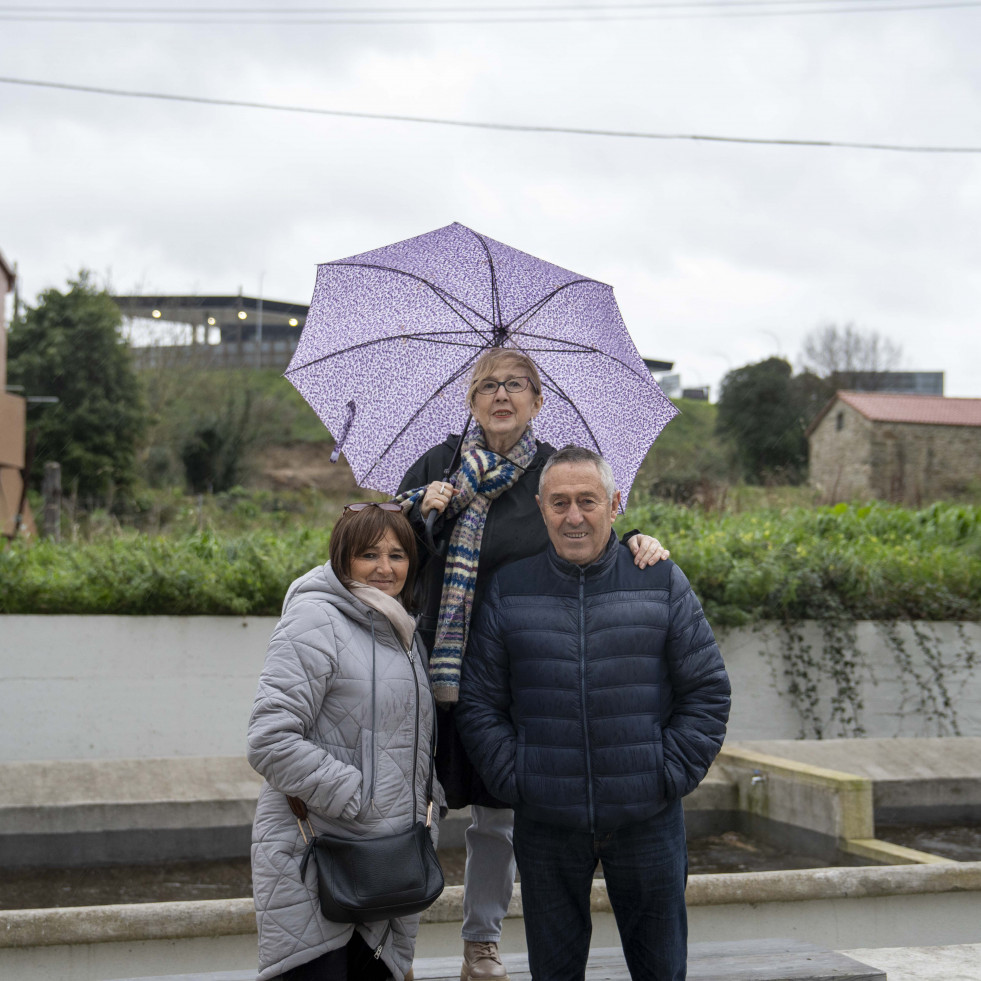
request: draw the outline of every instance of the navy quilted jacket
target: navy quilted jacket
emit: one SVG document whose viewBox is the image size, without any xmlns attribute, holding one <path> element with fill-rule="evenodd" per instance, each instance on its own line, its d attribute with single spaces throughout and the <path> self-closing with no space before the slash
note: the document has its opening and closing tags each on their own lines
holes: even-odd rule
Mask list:
<svg viewBox="0 0 981 981">
<path fill-rule="evenodd" d="M 595 563 L 585 568 L 563 561 L 551 546 L 542 554 L 507 565 L 496 573 L 474 624 L 466 657 L 456 722 L 469 755 L 492 793 L 532 819 L 601 834 L 649 817 L 698 786 L 723 743 L 730 702 L 730 684 L 717 643 L 686 577 L 671 560 L 640 570 L 634 565 L 631 552 L 612 535 L 607 549 Z"/>
</svg>

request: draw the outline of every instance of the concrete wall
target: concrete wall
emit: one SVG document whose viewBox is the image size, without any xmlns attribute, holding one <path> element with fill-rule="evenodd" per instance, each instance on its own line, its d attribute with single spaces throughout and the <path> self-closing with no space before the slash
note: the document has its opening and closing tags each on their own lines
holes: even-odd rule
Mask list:
<svg viewBox="0 0 981 981">
<path fill-rule="evenodd" d="M 273 618 L 45 616 L 0 616 L 0 761 L 233 756 L 244 755 L 246 727 L 267 643 L 276 622 Z M 970 666 L 970 651 L 981 652 L 981 624 L 899 624 L 911 667 L 902 671 L 881 627 L 860 622 L 856 638 L 861 654 L 855 680 L 862 707 L 846 706 L 870 736 L 981 735 L 981 664 Z M 820 725 L 824 737 L 856 735 L 845 719 L 836 716 L 836 685 L 821 657 L 823 640 L 819 624 L 807 624 L 802 635 L 818 665 L 810 669 L 817 701 L 806 722 L 788 693 L 792 663 L 784 634 L 776 627 L 719 631 L 720 641 L 733 684 L 733 705 L 729 731 L 730 739 L 780 739 L 814 735 L 813 726 Z M 915 634 L 930 639 L 926 653 L 921 649 Z M 952 712 L 941 711 L 945 697 L 951 700 Z"/>
</svg>

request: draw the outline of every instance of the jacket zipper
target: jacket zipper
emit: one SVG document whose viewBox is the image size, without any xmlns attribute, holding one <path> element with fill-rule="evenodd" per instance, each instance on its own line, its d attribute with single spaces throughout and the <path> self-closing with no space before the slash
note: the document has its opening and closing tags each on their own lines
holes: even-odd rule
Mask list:
<svg viewBox="0 0 981 981">
<path fill-rule="evenodd" d="M 386 941 L 392 928 L 391 921 L 389 921 L 379 943 L 374 950 L 373 954 L 374 960 L 379 960 L 381 956 Z"/>
<path fill-rule="evenodd" d="M 585 622 L 585 570 L 580 568 L 579 595 L 580 660 L 580 689 L 584 734 L 588 808 L 590 832 L 595 832 L 595 820 L 591 768 L 591 755 L 589 737 L 589 721 L 587 711 L 586 684 L 586 645 Z"/>
<path fill-rule="evenodd" d="M 374 806 L 373 798 L 376 772 L 376 744 L 375 740 L 376 724 L 376 645 L 373 613 L 369 609 L 369 621 L 372 643 L 372 702 L 371 715 L 372 719 L 371 730 L 371 779 L 369 787 L 369 808 Z M 416 718 L 412 764 L 413 818 L 416 812 L 416 760 L 418 745 L 419 715 L 419 682 L 411 646 L 406 651 L 411 668 L 415 685 Z"/>
<path fill-rule="evenodd" d="M 407 652 L 413 676 L 415 691 L 415 724 L 412 763 L 412 791 L 413 813 L 413 827 L 417 808 L 416 785 L 417 763 L 420 717 L 420 704 L 419 681 L 415 661 L 410 647 Z"/>
<path fill-rule="evenodd" d="M 371 779 L 369 787 L 369 809 L 374 807 L 373 799 L 376 771 L 376 744 L 375 740 L 376 724 L 376 648 L 375 631 L 372 611 L 369 610 L 369 623 L 371 632 L 372 648 L 372 681 L 371 704 Z"/>
</svg>

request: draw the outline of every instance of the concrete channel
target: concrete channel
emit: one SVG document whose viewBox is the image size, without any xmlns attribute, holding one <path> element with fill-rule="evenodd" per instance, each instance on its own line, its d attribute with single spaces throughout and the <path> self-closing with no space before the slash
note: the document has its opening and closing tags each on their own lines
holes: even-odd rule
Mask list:
<svg viewBox="0 0 981 981">
<path fill-rule="evenodd" d="M 688 892 L 692 941 L 786 938 L 820 944 L 834 950 L 977 944 L 981 939 L 981 861 L 955 861 L 876 839 L 876 821 L 931 823 L 981 820 L 981 738 L 736 742 L 726 746 L 704 784 L 685 803 L 690 835 L 734 829 L 828 857 L 832 868 L 691 876 Z M 19 762 L 0 764 L 0 867 L 55 865 L 247 854 L 251 820 L 260 781 L 241 757 Z M 255 923 L 249 898 L 199 901 L 0 911 L 0 977 L 76 981 L 208 971 L 249 970 L 255 963 Z M 459 948 L 462 888 L 452 885 L 426 914 L 419 944 L 419 957 L 448 957 Z M 616 946 L 618 937 L 602 879 L 593 883 L 594 947 Z M 519 887 L 506 924 L 504 946 L 513 951 L 524 950 Z M 462 836 L 466 815 L 457 815 L 444 826 L 444 845 Z"/>
</svg>

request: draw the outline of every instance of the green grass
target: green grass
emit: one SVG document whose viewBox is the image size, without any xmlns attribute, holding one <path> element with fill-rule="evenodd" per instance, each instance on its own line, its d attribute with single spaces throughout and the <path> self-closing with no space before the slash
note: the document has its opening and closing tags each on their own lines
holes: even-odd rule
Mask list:
<svg viewBox="0 0 981 981">
<path fill-rule="evenodd" d="M 623 530 L 635 526 L 660 538 L 689 577 L 713 625 L 741 625 L 767 619 L 790 621 L 809 618 L 981 620 L 981 507 L 940 504 L 917 510 L 882 504 L 823 507 L 759 507 L 748 510 L 709 511 L 649 500 L 634 503 L 617 524 Z M 170 493 L 147 497 L 138 521 L 145 529 L 121 528 L 116 518 L 94 514 L 85 528 L 75 527 L 75 542 L 17 542 L 0 553 L 0 613 L 42 613 L 276 615 L 290 580 L 326 559 L 330 529 L 340 504 L 312 495 L 235 491 L 198 500 Z"/>
<path fill-rule="evenodd" d="M 635 508 L 619 522 L 654 533 L 671 548 L 672 556 L 687 574 L 713 623 L 735 625 L 770 619 L 789 621 L 810 618 L 973 620 L 981 616 L 981 508 L 940 503 L 918 511 L 885 504 L 759 510 L 725 513 L 685 509 L 653 502 Z"/>
</svg>

